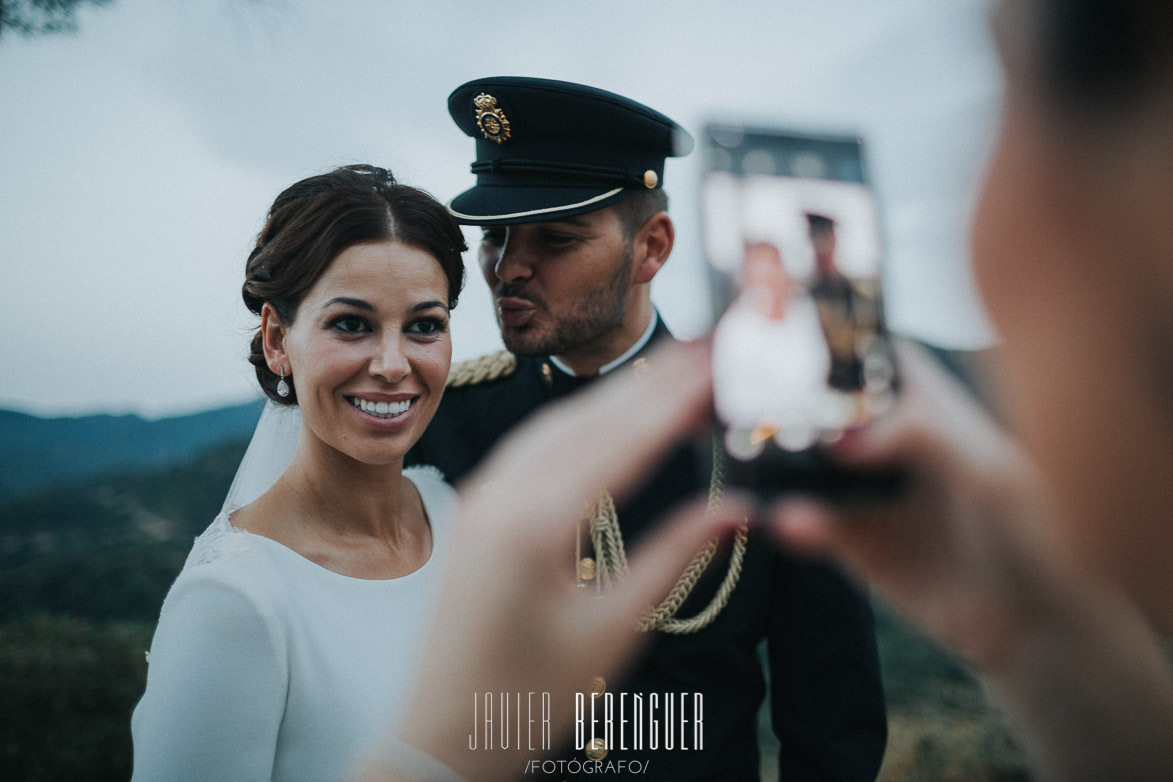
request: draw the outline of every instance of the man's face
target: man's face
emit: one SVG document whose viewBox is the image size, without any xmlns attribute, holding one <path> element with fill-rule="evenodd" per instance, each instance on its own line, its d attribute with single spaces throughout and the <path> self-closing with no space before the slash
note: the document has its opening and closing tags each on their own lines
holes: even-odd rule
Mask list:
<svg viewBox="0 0 1173 782">
<path fill-rule="evenodd" d="M 837 271 L 835 260 L 837 241 L 834 232 L 827 232 L 811 238 L 815 256 L 816 264 L 819 271 L 825 274 L 830 274 Z"/>
<path fill-rule="evenodd" d="M 562 355 L 601 345 L 622 326 L 633 295 L 632 281 L 633 253 L 614 207 L 550 222 L 484 227 L 479 253 L 482 270 L 493 294 L 503 342 L 512 353 L 525 356 Z"/>
</svg>

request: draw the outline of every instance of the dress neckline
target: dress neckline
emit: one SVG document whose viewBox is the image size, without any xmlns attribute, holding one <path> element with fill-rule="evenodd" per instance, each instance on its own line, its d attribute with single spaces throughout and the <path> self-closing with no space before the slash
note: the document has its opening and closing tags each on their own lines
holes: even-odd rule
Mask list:
<svg viewBox="0 0 1173 782">
<path fill-rule="evenodd" d="M 417 490 L 424 513 L 424 520 L 428 527 L 431 538 L 431 547 L 427 557 L 416 569 L 402 575 L 389 578 L 365 578 L 346 575 L 318 563 L 285 544 L 265 535 L 237 527 L 232 523 L 231 516 L 238 508 L 226 509 L 219 514 L 217 521 L 223 521 L 225 534 L 247 536 L 243 539 L 264 541 L 261 545 L 268 546 L 273 550 L 282 551 L 282 557 L 305 564 L 297 566 L 324 574 L 328 578 L 340 579 L 350 582 L 377 584 L 404 583 L 418 576 L 426 570 L 430 573 L 434 569 L 429 567 L 437 557 L 437 552 L 441 545 L 441 537 L 437 533 L 433 513 L 429 508 L 425 493 L 417 482 L 407 475 L 405 470 L 404 475 Z"/>
</svg>

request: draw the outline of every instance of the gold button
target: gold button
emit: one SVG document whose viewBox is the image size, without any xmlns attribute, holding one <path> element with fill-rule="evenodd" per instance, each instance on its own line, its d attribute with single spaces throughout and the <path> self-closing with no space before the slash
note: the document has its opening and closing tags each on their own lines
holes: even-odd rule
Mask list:
<svg viewBox="0 0 1173 782">
<path fill-rule="evenodd" d="M 596 573 L 596 565 L 594 559 L 590 557 L 583 557 L 579 563 L 579 578 L 585 581 L 594 580 Z"/>
<path fill-rule="evenodd" d="M 643 180 L 645 187 L 649 189 L 654 189 L 658 183 L 658 176 L 654 170 L 650 169 L 644 172 Z"/>
<path fill-rule="evenodd" d="M 592 693 L 595 696 L 600 696 L 606 692 L 606 679 L 600 675 L 592 677 L 590 684 Z"/>
<path fill-rule="evenodd" d="M 541 369 L 544 380 L 547 386 L 552 386 L 553 382 L 552 370 L 549 363 L 543 362 Z"/>
<path fill-rule="evenodd" d="M 649 369 L 648 360 L 646 357 L 639 357 L 634 360 L 632 364 L 633 371 L 637 376 L 641 376 Z"/>
<path fill-rule="evenodd" d="M 585 750 L 585 754 L 587 758 L 593 761 L 600 761 L 606 757 L 608 753 L 605 743 L 602 738 L 594 738 L 588 745 Z"/>
</svg>

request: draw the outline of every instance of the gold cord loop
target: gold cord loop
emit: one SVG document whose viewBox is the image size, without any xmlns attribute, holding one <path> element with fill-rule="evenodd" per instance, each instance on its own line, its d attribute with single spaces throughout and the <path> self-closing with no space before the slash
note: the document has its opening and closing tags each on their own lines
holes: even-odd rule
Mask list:
<svg viewBox="0 0 1173 782">
<path fill-rule="evenodd" d="M 664 600 L 640 621 L 640 629 L 645 632 L 657 630 L 674 634 L 688 634 L 697 632 L 712 623 L 727 603 L 740 578 L 748 537 L 748 520 L 744 520 L 737 530 L 726 574 L 717 592 L 707 607 L 695 616 L 679 620 L 676 615 L 716 553 L 719 541 L 715 537 L 695 556 Z M 624 544 L 613 499 L 605 491 L 597 504 L 590 526 L 591 539 L 595 549 L 596 571 L 603 587 L 622 579 L 627 573 L 628 567 Z M 713 446 L 713 463 L 707 507 L 709 513 L 714 512 L 721 503 L 724 493 L 723 465 L 719 445 L 714 437 Z"/>
<path fill-rule="evenodd" d="M 719 541 L 715 538 L 699 551 L 663 601 L 640 621 L 640 630 L 647 632 L 656 630 L 674 634 L 688 634 L 697 632 L 712 623 L 727 603 L 740 578 L 748 537 L 748 520 L 744 520 L 737 530 L 725 577 L 709 605 L 694 617 L 683 619 L 676 618 L 677 613 L 716 554 Z M 622 579 L 628 571 L 626 552 L 614 502 L 609 494 L 604 493 L 597 502 L 590 524 L 590 535 L 595 551 L 593 574 L 602 589 Z M 455 388 L 487 382 L 512 375 L 517 369 L 517 358 L 506 349 L 454 364 L 447 381 L 447 388 Z M 712 514 L 720 504 L 724 495 L 724 479 L 721 449 L 715 437 L 713 443 L 713 467 L 710 482 L 707 509 Z M 576 562 L 581 562 L 581 556 L 576 556 Z"/>
</svg>

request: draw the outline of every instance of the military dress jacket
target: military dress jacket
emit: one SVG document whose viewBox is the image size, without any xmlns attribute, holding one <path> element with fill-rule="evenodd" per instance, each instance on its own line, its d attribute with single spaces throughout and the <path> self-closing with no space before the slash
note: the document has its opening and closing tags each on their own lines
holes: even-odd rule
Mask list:
<svg viewBox="0 0 1173 782">
<path fill-rule="evenodd" d="M 617 734 L 601 764 L 584 771 L 585 754 L 570 747 L 555 757 L 563 762 L 544 766 L 554 774 L 537 773 L 519 752 L 517 777 L 528 779 L 637 779 L 682 782 L 759 781 L 758 713 L 768 689 L 773 730 L 779 739 L 778 778 L 784 780 L 859 782 L 875 779 L 885 749 L 887 728 L 872 614 L 864 594 L 836 568 L 784 554 L 766 536 L 750 531 L 737 587 L 713 623 L 695 633 L 678 635 L 657 631 L 625 680 L 605 683 L 617 713 L 621 699 L 627 719 L 624 750 Z M 448 389 L 431 424 L 407 458 L 407 464 L 432 464 L 457 484 L 506 432 L 548 401 L 574 392 L 584 381 L 564 374 L 548 359 L 516 357 L 516 368 L 504 377 Z M 709 486 L 706 447 L 686 446 L 669 455 L 640 493 L 617 508 L 618 521 L 628 550 L 675 504 L 704 495 Z M 728 545 L 712 561 L 676 616 L 693 617 L 708 606 L 729 568 Z M 642 695 L 643 721 L 634 726 L 636 694 Z M 567 552 L 568 579 L 575 578 L 573 552 Z M 652 340 L 671 337 L 661 321 Z M 627 371 L 646 349 L 613 372 Z M 640 749 L 633 749 L 640 727 L 644 732 Z M 677 723 L 669 736 L 666 717 Z"/>
</svg>

